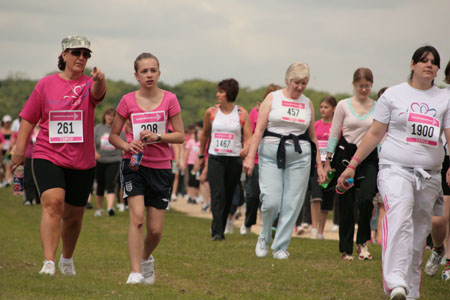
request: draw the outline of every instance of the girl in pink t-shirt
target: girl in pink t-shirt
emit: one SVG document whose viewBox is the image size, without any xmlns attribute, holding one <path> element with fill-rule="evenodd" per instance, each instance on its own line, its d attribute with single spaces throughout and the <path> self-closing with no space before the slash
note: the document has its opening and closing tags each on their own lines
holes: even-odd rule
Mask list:
<svg viewBox="0 0 450 300">
<path fill-rule="evenodd" d="M 168 143 L 184 143 L 184 131 L 180 108 L 176 95 L 158 87 L 158 81 L 160 76 L 159 61 L 155 56 L 149 53 L 141 53 L 134 62 L 135 76 L 140 85 L 139 90 L 124 95 L 116 109 L 117 113 L 114 120 L 109 139 L 111 144 L 124 151 L 121 167 L 122 183 L 124 191 L 124 198 L 128 198 L 128 202 L 130 217 L 130 225 L 128 235 L 128 244 L 132 270 L 126 284 L 153 284 L 155 280 L 153 252 L 161 240 L 163 223 L 165 212 L 168 205 L 173 178 L 171 167 L 172 154 Z M 136 171 L 128 166 L 132 155 L 139 152 L 143 153 L 142 162 Z M 120 132 L 126 120 L 130 120 L 131 130 L 127 135 L 127 142 L 120 139 Z M 144 229 L 146 223 L 147 232 L 144 243 L 142 237 Z M 168 133 L 169 121 L 173 128 L 173 132 Z"/>
<path fill-rule="evenodd" d="M 314 238 L 323 239 L 324 230 L 329 211 L 333 209 L 334 189 L 323 190 L 320 186 L 315 177 L 310 183 L 312 192 L 311 203 L 311 213 L 312 225 L 311 236 Z M 334 112 L 337 102 L 335 98 L 331 96 L 327 96 L 321 100 L 320 107 L 321 119 L 315 122 L 315 128 L 318 141 L 318 144 L 322 162 L 325 162 L 326 156 L 326 151 L 330 129 Z"/>
<path fill-rule="evenodd" d="M 59 268 L 63 275 L 76 275 L 72 257 L 81 228 L 83 215 L 94 178 L 95 159 L 93 130 L 94 124 L 94 108 L 104 98 L 106 91 L 106 82 L 104 74 L 94 66 L 91 77 L 82 74 L 91 55 L 90 42 L 84 36 L 69 36 L 62 41 L 62 51 L 59 57 L 58 67 L 62 72 L 44 77 L 38 82 L 20 114 L 22 118 L 13 157 L 13 169 L 25 163 L 25 150 L 34 127 L 40 121 L 41 129 L 37 137 L 32 156 L 32 166 L 42 205 L 41 238 L 45 260 L 40 274 L 55 275 L 55 255 L 61 236 L 62 242 L 62 253 L 59 263 Z"/>
</svg>

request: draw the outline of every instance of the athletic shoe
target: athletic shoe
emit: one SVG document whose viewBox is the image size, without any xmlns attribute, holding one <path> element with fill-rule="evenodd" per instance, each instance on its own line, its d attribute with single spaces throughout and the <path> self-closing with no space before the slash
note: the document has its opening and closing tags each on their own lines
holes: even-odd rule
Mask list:
<svg viewBox="0 0 450 300">
<path fill-rule="evenodd" d="M 225 229 L 224 233 L 227 234 L 232 234 L 234 230 L 233 225 L 233 221 L 231 220 L 227 220 L 226 228 Z"/>
<path fill-rule="evenodd" d="M 307 230 L 309 228 L 310 224 L 306 223 L 302 223 L 301 225 L 304 230 Z"/>
<path fill-rule="evenodd" d="M 92 209 L 93 207 L 91 203 L 87 202 L 85 206 L 87 210 L 88 209 Z"/>
<path fill-rule="evenodd" d="M 32 204 L 32 202 L 28 200 L 25 200 L 23 203 L 23 205 L 27 206 L 31 206 Z"/>
<path fill-rule="evenodd" d="M 317 239 L 318 237 L 318 228 L 312 228 L 310 234 L 310 238 L 313 239 Z"/>
<path fill-rule="evenodd" d="M 447 259 L 446 265 L 445 266 L 442 272 L 442 276 L 441 276 L 443 280 L 449 281 L 450 279 L 450 259 Z"/>
<path fill-rule="evenodd" d="M 267 256 L 269 251 L 268 246 L 263 237 L 258 237 L 257 243 L 255 248 L 255 252 L 256 256 L 260 258 L 265 257 Z"/>
<path fill-rule="evenodd" d="M 325 239 L 324 236 L 325 235 L 319 234 L 317 236 L 318 241 L 319 240 L 324 240 Z"/>
<path fill-rule="evenodd" d="M 125 204 L 124 203 L 120 203 L 116 206 L 118 206 L 118 211 L 120 212 L 124 212 L 125 210 Z"/>
<path fill-rule="evenodd" d="M 42 268 L 39 273 L 40 274 L 54 275 L 55 273 L 55 263 L 53 261 L 47 260 L 46 262 L 45 260 Z"/>
<path fill-rule="evenodd" d="M 300 235 L 304 233 L 306 231 L 301 227 L 303 226 L 296 226 L 294 230 L 296 235 Z"/>
<path fill-rule="evenodd" d="M 210 206 L 209 203 L 204 203 L 202 207 L 202 211 L 205 212 L 209 209 Z"/>
<path fill-rule="evenodd" d="M 241 224 L 243 225 L 240 228 L 240 234 L 243 235 L 248 235 L 251 231 L 251 227 L 246 227 L 245 224 Z"/>
<path fill-rule="evenodd" d="M 223 241 L 224 239 L 221 235 L 217 234 L 213 236 L 212 239 L 214 241 Z"/>
<path fill-rule="evenodd" d="M 356 247 L 356 251 L 358 254 L 358 259 L 361 260 L 371 260 L 372 258 L 372 256 L 369 251 L 368 247 L 366 243 L 362 243 L 364 244 L 357 244 Z"/>
<path fill-rule="evenodd" d="M 100 217 L 100 215 L 101 217 L 103 213 L 102 209 L 97 209 L 94 214 L 94 216 Z"/>
<path fill-rule="evenodd" d="M 397 287 L 393 289 L 390 294 L 390 299 L 393 300 L 406 300 L 406 293 L 405 288 L 401 287 Z"/>
<path fill-rule="evenodd" d="M 139 273 L 131 272 L 127 280 L 126 284 L 141 284 L 143 282 L 144 278 L 141 273 Z"/>
<path fill-rule="evenodd" d="M 58 265 L 60 270 L 63 275 L 74 276 L 76 275 L 76 273 L 72 258 L 68 259 L 63 258 L 62 254 L 61 256 Z"/>
<path fill-rule="evenodd" d="M 429 258 L 426 263 L 424 270 L 427 275 L 430 276 L 434 276 L 438 272 L 440 267 L 440 263 L 444 255 L 444 248 L 442 247 L 441 251 L 437 251 L 434 247 L 431 254 Z"/>
<path fill-rule="evenodd" d="M 273 253 L 273 257 L 274 259 L 278 259 L 282 260 L 284 259 L 288 259 L 289 255 L 290 254 L 286 251 L 282 249 L 281 249 L 279 250 L 278 250 Z"/>
<path fill-rule="evenodd" d="M 354 259 L 354 257 L 353 256 L 348 254 L 344 252 L 343 251 L 341 258 L 344 261 L 353 261 Z"/>
<path fill-rule="evenodd" d="M 155 260 L 154 260 L 153 256 L 149 256 L 151 257 L 147 260 L 142 260 L 141 263 L 141 269 L 143 278 L 142 283 L 151 285 L 155 283 L 154 264 Z"/>
<path fill-rule="evenodd" d="M 440 264 L 442 265 L 446 265 L 447 259 L 446 255 L 443 255 L 443 259 L 442 257 Z"/>
<path fill-rule="evenodd" d="M 111 209 L 108 209 L 108 215 L 110 216 L 114 216 L 115 214 L 115 210 L 113 208 L 109 208 Z"/>
<path fill-rule="evenodd" d="M 339 226 L 335 224 L 334 224 L 331 229 L 331 231 L 335 232 L 339 231 Z"/>
</svg>

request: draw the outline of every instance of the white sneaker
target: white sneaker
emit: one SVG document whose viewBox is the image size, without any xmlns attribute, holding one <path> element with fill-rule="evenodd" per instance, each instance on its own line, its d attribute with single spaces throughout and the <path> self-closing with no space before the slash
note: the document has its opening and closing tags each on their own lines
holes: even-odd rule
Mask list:
<svg viewBox="0 0 450 300">
<path fill-rule="evenodd" d="M 325 235 L 319 234 L 317 236 L 318 241 L 319 240 L 324 240 L 325 239 L 324 236 Z"/>
<path fill-rule="evenodd" d="M 103 210 L 101 209 L 97 209 L 94 214 L 94 216 L 98 216 L 96 217 L 102 216 L 103 212 Z"/>
<path fill-rule="evenodd" d="M 141 269 L 143 278 L 142 283 L 151 285 L 154 284 L 155 280 L 154 265 L 155 260 L 154 260 L 153 256 L 149 256 L 151 257 L 147 260 L 142 260 L 141 263 Z"/>
<path fill-rule="evenodd" d="M 289 253 L 286 251 L 282 249 L 278 250 L 273 253 L 273 258 L 276 259 L 288 259 Z"/>
<path fill-rule="evenodd" d="M 61 256 L 58 265 L 60 270 L 63 275 L 74 276 L 76 275 L 76 273 L 73 262 L 73 258 L 67 259 L 63 258 L 62 254 Z"/>
<path fill-rule="evenodd" d="M 46 262 L 45 260 L 42 268 L 39 273 L 40 274 L 54 275 L 55 273 L 55 263 L 53 261 L 47 260 Z"/>
<path fill-rule="evenodd" d="M 390 294 L 390 299 L 393 300 L 406 300 L 406 293 L 405 288 L 401 287 L 397 287 L 393 289 Z"/>
<path fill-rule="evenodd" d="M 126 284 L 140 284 L 142 283 L 144 278 L 141 273 L 139 273 L 131 272 L 127 280 Z"/>
<path fill-rule="evenodd" d="M 313 239 L 317 239 L 318 237 L 318 228 L 312 228 L 310 234 L 310 238 Z"/>
<path fill-rule="evenodd" d="M 118 206 L 118 211 L 120 212 L 124 212 L 125 210 L 125 204 L 124 203 L 120 203 L 116 206 Z"/>
<path fill-rule="evenodd" d="M 263 237 L 258 237 L 258 240 L 255 248 L 255 252 L 256 256 L 260 258 L 265 257 L 267 256 L 269 251 L 268 246 Z"/>
<path fill-rule="evenodd" d="M 227 220 L 226 228 L 225 229 L 224 233 L 227 234 L 232 234 L 234 230 L 233 227 L 233 221 L 231 220 Z"/>
<path fill-rule="evenodd" d="M 432 252 L 429 258 L 426 263 L 424 270 L 427 275 L 430 276 L 434 276 L 439 271 L 440 267 L 441 260 L 443 259 L 444 253 L 444 249 L 439 252 L 438 252 L 433 248 Z"/>
<path fill-rule="evenodd" d="M 335 232 L 339 231 L 339 225 L 334 224 L 331 229 L 331 231 Z"/>
<path fill-rule="evenodd" d="M 248 235 L 251 231 L 251 227 L 246 227 L 245 224 L 241 224 L 243 225 L 240 228 L 240 234 L 243 235 Z"/>
</svg>

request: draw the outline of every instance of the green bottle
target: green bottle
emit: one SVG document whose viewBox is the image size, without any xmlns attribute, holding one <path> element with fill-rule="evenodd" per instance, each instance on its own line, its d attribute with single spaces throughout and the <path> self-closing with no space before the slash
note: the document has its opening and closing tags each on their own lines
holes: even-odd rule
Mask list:
<svg viewBox="0 0 450 300">
<path fill-rule="evenodd" d="M 331 170 L 327 172 L 327 178 L 325 182 L 319 185 L 324 189 L 326 189 L 327 188 L 329 184 L 335 176 L 336 171 L 335 169 L 331 169 Z"/>
</svg>

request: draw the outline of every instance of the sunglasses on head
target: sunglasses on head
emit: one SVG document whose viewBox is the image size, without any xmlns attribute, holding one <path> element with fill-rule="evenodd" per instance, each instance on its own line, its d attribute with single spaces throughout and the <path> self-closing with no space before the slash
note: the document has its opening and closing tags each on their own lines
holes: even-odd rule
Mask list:
<svg viewBox="0 0 450 300">
<path fill-rule="evenodd" d="M 89 51 L 85 51 L 78 49 L 72 49 L 74 50 L 69 50 L 67 51 L 73 55 L 73 56 L 78 57 L 81 55 L 85 58 L 87 59 L 91 57 L 91 53 Z"/>
</svg>

